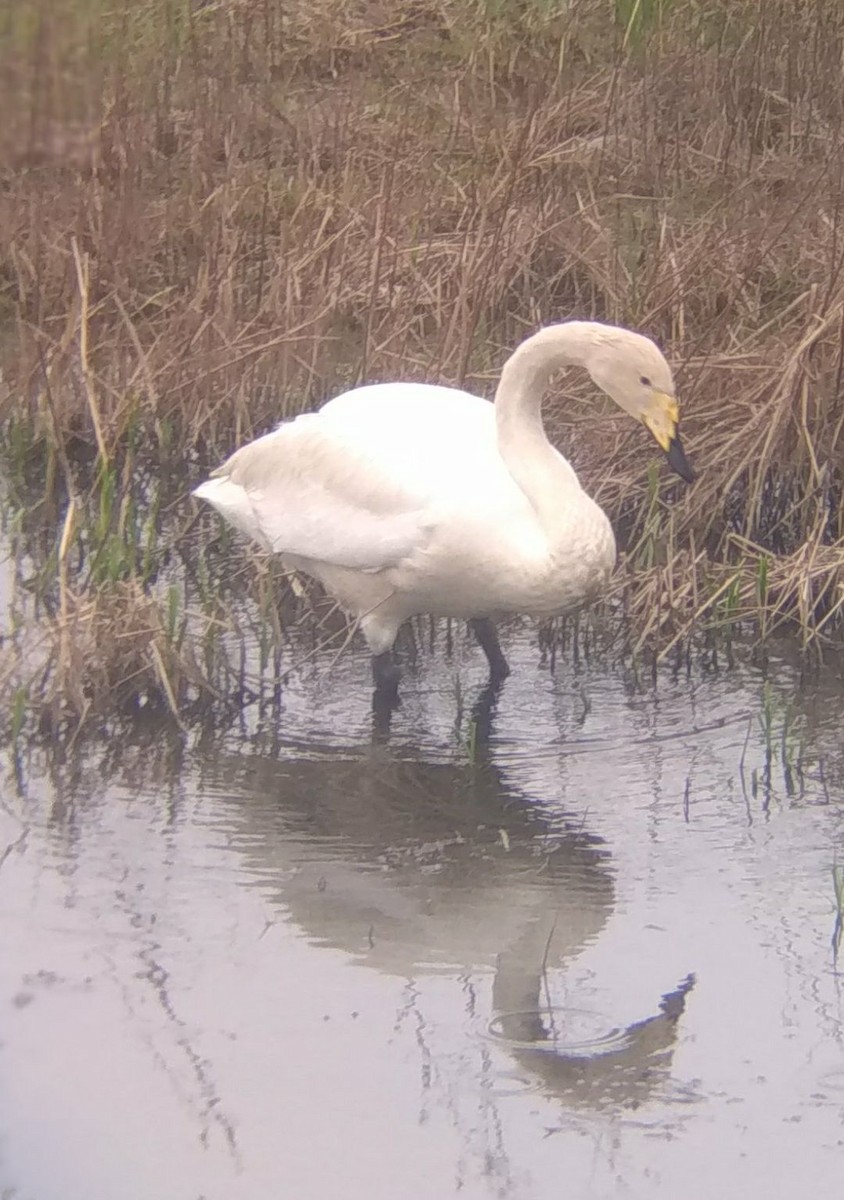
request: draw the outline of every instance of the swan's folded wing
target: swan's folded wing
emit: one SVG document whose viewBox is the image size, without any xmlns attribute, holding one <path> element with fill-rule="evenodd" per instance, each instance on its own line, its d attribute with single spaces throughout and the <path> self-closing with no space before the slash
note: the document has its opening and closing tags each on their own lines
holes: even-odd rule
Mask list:
<svg viewBox="0 0 844 1200">
<path fill-rule="evenodd" d="M 407 482 L 385 457 L 368 449 L 366 440 L 327 427 L 315 413 L 291 422 L 240 449 L 194 493 L 213 504 L 231 523 L 270 550 L 355 569 L 376 570 L 395 565 L 421 544 L 430 530 L 429 496 L 418 480 Z"/>
</svg>

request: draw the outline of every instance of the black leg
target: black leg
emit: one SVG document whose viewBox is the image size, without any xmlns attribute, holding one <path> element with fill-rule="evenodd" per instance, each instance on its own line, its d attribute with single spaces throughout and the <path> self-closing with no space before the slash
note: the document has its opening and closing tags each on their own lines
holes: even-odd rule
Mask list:
<svg viewBox="0 0 844 1200">
<path fill-rule="evenodd" d="M 474 618 L 469 620 L 469 625 L 486 656 L 489 664 L 490 679 L 494 681 L 500 681 L 506 678 L 510 672 L 509 666 L 502 652 L 496 630 L 490 618 Z"/>
<path fill-rule="evenodd" d="M 484 758 L 488 752 L 492 735 L 493 723 L 498 699 L 502 689 L 503 677 L 494 678 L 491 676 L 478 695 L 472 707 L 472 721 L 474 725 L 475 739 L 475 744 L 479 760 Z"/>
<path fill-rule="evenodd" d="M 383 699 L 397 702 L 398 685 L 401 675 L 400 669 L 395 662 L 391 651 L 387 651 L 372 657 L 372 663 L 373 679 L 376 691 Z"/>
<path fill-rule="evenodd" d="M 375 686 L 372 698 L 373 726 L 373 733 L 376 742 L 385 741 L 389 736 L 392 713 L 400 704 L 398 693 L 398 685 L 401 673 L 393 657 L 392 650 L 372 657 L 373 679 Z"/>
</svg>

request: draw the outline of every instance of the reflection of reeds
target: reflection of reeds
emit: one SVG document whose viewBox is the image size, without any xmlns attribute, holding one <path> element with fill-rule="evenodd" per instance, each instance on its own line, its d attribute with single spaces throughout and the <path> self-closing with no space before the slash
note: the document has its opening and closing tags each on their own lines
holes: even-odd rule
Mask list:
<svg viewBox="0 0 844 1200">
<path fill-rule="evenodd" d="M 262 671 L 275 672 L 284 634 L 277 572 L 233 576 L 228 537 L 210 513 L 195 519 L 178 506 L 180 491 L 247 437 L 361 379 L 419 378 L 463 384 L 488 393 L 507 351 L 537 324 L 574 315 L 617 321 L 653 333 L 676 363 L 687 439 L 700 479 L 686 492 L 644 461 L 646 439 L 575 376 L 547 401 L 549 427 L 618 527 L 626 551 L 606 608 L 630 658 L 683 656 L 693 633 L 729 655 L 736 628 L 768 636 L 790 627 L 812 647 L 840 634 L 844 601 L 842 498 L 844 258 L 841 230 L 844 160 L 840 79 L 844 15 L 838 0 L 702 6 L 690 0 L 580 1 L 568 6 L 413 2 L 386 11 L 376 0 L 128 5 L 34 2 L 3 18 L 0 150 L 9 165 L 0 190 L 0 321 L 4 321 L 2 443 L 18 542 L 43 628 L 70 662 L 69 608 L 121 622 L 135 602 L 148 622 L 154 605 L 165 643 L 147 642 L 147 672 L 168 706 L 182 704 L 175 663 L 161 647 L 180 644 L 209 680 L 244 599 L 254 612 Z M 559 623 L 557 636 L 582 653 L 596 628 L 588 619 Z M 297 616 L 313 608 L 309 589 L 287 600 Z M 209 546 L 189 533 L 196 519 Z"/>
</svg>

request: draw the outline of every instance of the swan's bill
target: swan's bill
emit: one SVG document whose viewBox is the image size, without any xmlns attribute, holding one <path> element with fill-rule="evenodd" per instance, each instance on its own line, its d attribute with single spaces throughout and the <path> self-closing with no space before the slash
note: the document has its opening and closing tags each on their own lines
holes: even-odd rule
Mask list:
<svg viewBox="0 0 844 1200">
<path fill-rule="evenodd" d="M 674 436 L 670 441 L 666 451 L 666 455 L 669 466 L 687 483 L 692 484 L 696 477 L 687 459 L 678 432 Z"/>
<path fill-rule="evenodd" d="M 679 407 L 675 398 L 667 393 L 654 389 L 650 393 L 646 403 L 640 415 L 643 422 L 663 450 L 667 453 L 672 440 L 676 435 L 679 418 Z"/>
<path fill-rule="evenodd" d="M 651 393 L 647 406 L 642 414 L 642 421 L 665 453 L 670 466 L 686 483 L 693 483 L 695 476 L 686 458 L 678 433 L 679 407 L 675 397 L 666 393 L 655 389 Z"/>
</svg>

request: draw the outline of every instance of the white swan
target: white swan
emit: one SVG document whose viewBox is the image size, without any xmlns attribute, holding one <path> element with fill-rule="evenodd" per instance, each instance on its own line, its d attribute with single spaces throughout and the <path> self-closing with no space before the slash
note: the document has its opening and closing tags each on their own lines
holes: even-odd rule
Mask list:
<svg viewBox="0 0 844 1200">
<path fill-rule="evenodd" d="M 616 559 L 615 539 L 606 513 L 582 490 L 574 470 L 546 438 L 540 411 L 543 392 L 552 372 L 566 365 L 580 365 L 615 402 L 646 425 L 682 479 L 694 479 L 677 434 L 678 410 L 670 368 L 655 343 L 640 334 L 596 322 L 572 321 L 545 327 L 522 343 L 504 365 L 493 403 L 456 389 L 410 382 L 358 387 L 240 448 L 193 493 L 212 504 L 227 521 L 292 566 L 314 577 L 359 623 L 371 651 L 377 692 L 395 697 L 398 678 L 391 651 L 400 625 L 419 613 L 468 618 L 488 659 L 492 678 L 502 679 L 509 671 L 490 618 L 510 612 L 544 617 L 575 608 L 604 590 Z"/>
</svg>

